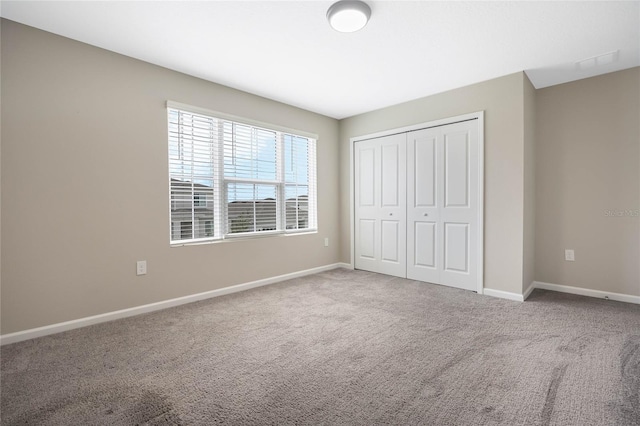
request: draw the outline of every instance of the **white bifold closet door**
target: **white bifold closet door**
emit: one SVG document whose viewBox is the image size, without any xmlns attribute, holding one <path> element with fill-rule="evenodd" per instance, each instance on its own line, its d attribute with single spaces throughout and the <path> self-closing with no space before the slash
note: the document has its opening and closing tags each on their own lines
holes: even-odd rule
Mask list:
<svg viewBox="0 0 640 426">
<path fill-rule="evenodd" d="M 400 134 L 355 143 L 355 160 L 354 177 L 356 190 L 355 195 L 355 264 L 356 268 L 402 277 L 406 277 L 406 134 Z"/>
<path fill-rule="evenodd" d="M 478 184 L 478 148 L 477 121 L 473 120 L 411 132 L 407 135 L 407 218 L 408 236 L 407 278 L 471 290 L 477 290 Z"/>
<path fill-rule="evenodd" d="M 427 129 L 356 142 L 354 171 L 355 199 L 355 264 L 355 268 L 470 290 L 477 290 L 478 187 L 478 174 L 479 160 L 477 119 Z"/>
</svg>

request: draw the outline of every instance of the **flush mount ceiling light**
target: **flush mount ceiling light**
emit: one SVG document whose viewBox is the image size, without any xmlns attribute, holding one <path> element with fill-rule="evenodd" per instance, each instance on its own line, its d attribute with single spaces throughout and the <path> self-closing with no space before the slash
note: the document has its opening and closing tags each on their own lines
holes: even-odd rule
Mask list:
<svg viewBox="0 0 640 426">
<path fill-rule="evenodd" d="M 371 9 L 366 3 L 359 1 L 342 0 L 333 4 L 327 11 L 327 18 L 332 28 L 340 32 L 354 32 L 363 28 L 367 23 L 371 14 Z"/>
</svg>

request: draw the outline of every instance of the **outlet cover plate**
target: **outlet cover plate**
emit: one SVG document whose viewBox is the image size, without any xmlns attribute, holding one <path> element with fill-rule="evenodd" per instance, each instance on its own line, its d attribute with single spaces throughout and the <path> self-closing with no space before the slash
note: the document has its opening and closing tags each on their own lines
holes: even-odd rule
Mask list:
<svg viewBox="0 0 640 426">
<path fill-rule="evenodd" d="M 137 267 L 136 265 L 137 271 L 137 275 L 145 275 L 147 272 L 147 265 L 146 261 L 142 260 L 144 261 L 137 261 Z"/>
<path fill-rule="evenodd" d="M 566 249 L 565 252 L 565 260 L 568 261 L 575 261 L 575 253 L 573 249 Z"/>
</svg>

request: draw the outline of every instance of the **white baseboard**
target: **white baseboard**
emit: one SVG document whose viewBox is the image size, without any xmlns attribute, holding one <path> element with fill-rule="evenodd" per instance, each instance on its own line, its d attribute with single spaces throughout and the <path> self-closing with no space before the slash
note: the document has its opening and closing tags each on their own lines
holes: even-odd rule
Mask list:
<svg viewBox="0 0 640 426">
<path fill-rule="evenodd" d="M 555 284 L 543 282 L 534 281 L 534 287 L 537 288 L 548 290 L 585 296 L 612 300 L 636 304 L 640 304 L 640 296 L 636 296 L 624 294 L 608 292 L 569 286 Z"/>
<path fill-rule="evenodd" d="M 522 302 L 524 301 L 523 295 L 515 293 L 508 292 L 486 288 L 483 289 L 483 294 L 488 296 Z"/>
<path fill-rule="evenodd" d="M 97 315 L 64 322 L 26 330 L 7 334 L 0 336 L 0 346 L 66 331 L 91 325 L 133 316 L 207 299 L 238 292 L 295 278 L 326 271 L 342 267 L 349 268 L 350 264 L 336 263 L 259 280 L 196 294 L 130 308 Z"/>
<path fill-rule="evenodd" d="M 618 301 L 637 304 L 640 304 L 640 296 L 636 296 L 624 294 L 601 291 L 569 286 L 555 284 L 537 281 L 533 281 L 527 288 L 522 295 L 514 293 L 491 289 L 487 288 L 483 289 L 483 294 L 489 296 L 522 302 L 527 299 L 533 290 L 538 288 L 548 290 L 585 296 Z"/>
<path fill-rule="evenodd" d="M 536 288 L 535 283 L 535 281 L 532 281 L 524 292 L 523 295 L 523 300 L 526 300 L 534 289 Z"/>
</svg>

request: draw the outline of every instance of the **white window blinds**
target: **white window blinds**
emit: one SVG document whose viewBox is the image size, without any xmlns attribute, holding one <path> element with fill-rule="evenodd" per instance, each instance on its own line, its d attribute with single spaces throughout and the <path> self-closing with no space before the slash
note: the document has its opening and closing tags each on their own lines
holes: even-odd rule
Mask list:
<svg viewBox="0 0 640 426">
<path fill-rule="evenodd" d="M 313 209 L 309 208 L 311 199 L 315 200 L 315 183 L 316 177 L 315 162 L 315 144 L 309 144 L 307 138 L 286 134 L 283 136 L 284 174 L 284 193 L 286 217 L 286 229 L 294 230 L 308 228 L 310 223 L 316 224 L 316 217 L 315 202 L 312 202 Z"/>
<path fill-rule="evenodd" d="M 316 174 L 315 139 L 207 115 L 168 107 L 169 135 L 169 163 L 171 206 L 171 243 L 184 243 L 233 237 L 316 230 L 317 225 L 316 202 Z"/>
<path fill-rule="evenodd" d="M 217 201 L 218 186 L 215 178 L 217 153 L 214 141 L 218 131 L 218 122 L 211 117 L 175 110 L 169 110 L 168 118 L 169 126 L 169 165 L 171 209 L 171 241 L 187 241 L 211 237 L 215 234 L 215 213 Z"/>
</svg>

